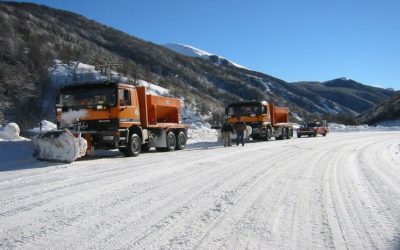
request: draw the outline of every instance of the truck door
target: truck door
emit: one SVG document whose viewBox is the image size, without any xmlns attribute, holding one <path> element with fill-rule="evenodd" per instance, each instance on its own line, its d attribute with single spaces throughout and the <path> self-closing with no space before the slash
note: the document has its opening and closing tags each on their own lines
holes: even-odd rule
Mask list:
<svg viewBox="0 0 400 250">
<path fill-rule="evenodd" d="M 122 125 L 130 126 L 134 124 L 139 124 L 140 122 L 139 106 L 138 105 L 137 95 L 136 91 L 128 89 L 118 89 L 118 96 L 119 116 L 120 122 L 123 123 Z"/>
</svg>

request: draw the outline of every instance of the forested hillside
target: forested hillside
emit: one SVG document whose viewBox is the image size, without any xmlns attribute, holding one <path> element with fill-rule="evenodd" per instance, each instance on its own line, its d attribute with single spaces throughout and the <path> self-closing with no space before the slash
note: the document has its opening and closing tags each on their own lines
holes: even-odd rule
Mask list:
<svg viewBox="0 0 400 250">
<path fill-rule="evenodd" d="M 351 86 L 351 95 L 343 102 L 342 93 L 347 92 L 346 88 L 333 88 L 325 84 L 316 83 L 316 89 L 303 84 L 290 84 L 274 77 L 235 66 L 230 63 L 223 63 L 204 58 L 194 58 L 179 54 L 164 47 L 132 36 L 73 13 L 32 4 L 9 2 L 0 2 L 0 124 L 12 121 L 17 122 L 23 127 L 29 127 L 39 119 L 54 119 L 53 110 L 42 101 L 53 95 L 59 86 L 51 82 L 49 70 L 57 59 L 65 63 L 80 62 L 92 65 L 98 65 L 110 62 L 121 63 L 115 70 L 130 77 L 134 83 L 139 78 L 170 89 L 172 95 L 184 98 L 185 103 L 196 106 L 201 114 L 222 113 L 225 105 L 229 102 L 243 100 L 273 100 L 276 104 L 289 106 L 293 117 L 298 115 L 303 118 L 319 116 L 325 113 L 336 114 L 357 114 L 384 100 L 393 93 L 379 89 L 359 90 Z M 362 97 L 358 94 L 362 92 Z M 378 91 L 379 95 L 374 94 Z"/>
</svg>

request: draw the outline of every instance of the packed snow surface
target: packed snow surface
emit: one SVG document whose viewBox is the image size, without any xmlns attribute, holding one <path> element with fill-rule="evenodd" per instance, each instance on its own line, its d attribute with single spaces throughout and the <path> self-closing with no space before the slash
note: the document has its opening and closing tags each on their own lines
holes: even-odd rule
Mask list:
<svg viewBox="0 0 400 250">
<path fill-rule="evenodd" d="M 0 142 L 0 249 L 222 249 L 400 249 L 400 131 L 368 132 L 362 131 L 345 133 L 329 133 L 326 137 L 306 138 L 276 141 L 248 143 L 244 146 L 223 148 L 218 142 L 191 143 L 184 151 L 143 153 L 137 157 L 126 158 L 116 151 L 99 152 L 94 156 L 66 164 L 37 161 L 31 157 L 31 142 Z"/>
</svg>

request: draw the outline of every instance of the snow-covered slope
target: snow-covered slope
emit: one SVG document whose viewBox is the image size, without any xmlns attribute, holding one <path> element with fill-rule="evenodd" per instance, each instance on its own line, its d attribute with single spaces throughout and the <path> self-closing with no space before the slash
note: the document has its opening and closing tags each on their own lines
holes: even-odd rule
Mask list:
<svg viewBox="0 0 400 250">
<path fill-rule="evenodd" d="M 107 80 L 107 76 L 103 74 L 93 65 L 77 62 L 64 63 L 59 60 L 55 60 L 53 66 L 49 69 L 50 77 L 52 82 L 55 86 L 71 84 L 76 83 L 80 83 L 98 81 L 103 81 Z M 146 81 L 138 79 L 136 84 L 140 86 L 146 86 L 147 94 L 160 95 L 164 95 L 164 96 L 169 94 L 169 90 L 161 87 L 154 83 L 150 83 Z M 125 82 L 131 81 L 126 77 L 114 71 L 111 71 L 111 80 Z"/>
<path fill-rule="evenodd" d="M 231 64 L 236 67 L 246 69 L 248 68 L 224 58 L 220 56 L 194 47 L 189 45 L 186 45 L 178 43 L 169 43 L 162 46 L 164 46 L 165 47 L 176 52 L 187 56 L 194 57 L 200 57 L 214 60 L 217 59 L 217 62 L 222 63 L 227 62 Z"/>
</svg>

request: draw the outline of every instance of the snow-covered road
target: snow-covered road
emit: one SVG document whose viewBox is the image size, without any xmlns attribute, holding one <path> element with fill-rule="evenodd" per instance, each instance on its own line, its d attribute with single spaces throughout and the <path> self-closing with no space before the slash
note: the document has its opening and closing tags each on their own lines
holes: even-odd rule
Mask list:
<svg viewBox="0 0 400 250">
<path fill-rule="evenodd" d="M 329 248 L 346 249 L 400 249 L 400 132 L 359 132 L 355 133 L 332 133 L 325 137 L 295 139 L 280 141 L 249 143 L 242 147 L 223 148 L 212 143 L 208 145 L 192 145 L 189 149 L 168 153 L 147 153 L 135 158 L 124 158 L 112 151 L 108 157 L 99 157 L 77 161 L 72 164 L 39 162 L 31 158 L 28 150 L 17 152 L 9 142 L 8 152 L 0 166 L 0 249 L 178 249 L 324 249 Z"/>
</svg>

